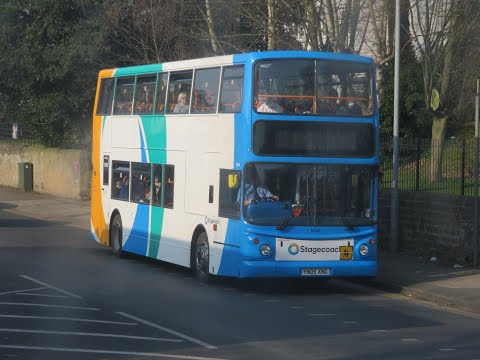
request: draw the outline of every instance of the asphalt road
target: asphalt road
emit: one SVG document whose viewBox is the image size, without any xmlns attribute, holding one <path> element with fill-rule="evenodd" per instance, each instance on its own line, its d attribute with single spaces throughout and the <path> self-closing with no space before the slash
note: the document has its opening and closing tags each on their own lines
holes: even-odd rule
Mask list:
<svg viewBox="0 0 480 360">
<path fill-rule="evenodd" d="M 328 284 L 302 283 L 292 280 L 264 280 L 246 281 L 219 279 L 209 284 L 198 283 L 186 269 L 134 256 L 116 259 L 109 250 L 90 240 L 88 232 L 64 223 L 26 218 L 3 209 L 0 213 L 0 359 L 42 360 L 129 359 L 417 359 L 480 359 L 480 318 L 473 315 L 452 312 L 407 300 L 401 297 L 351 286 L 344 282 L 332 281 Z"/>
</svg>

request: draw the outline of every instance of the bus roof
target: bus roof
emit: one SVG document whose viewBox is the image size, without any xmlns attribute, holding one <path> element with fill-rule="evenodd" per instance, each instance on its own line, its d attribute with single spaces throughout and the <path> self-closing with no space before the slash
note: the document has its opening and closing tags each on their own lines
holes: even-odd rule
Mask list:
<svg viewBox="0 0 480 360">
<path fill-rule="evenodd" d="M 255 52 L 231 55 L 227 55 L 183 60 L 171 62 L 133 66 L 113 69 L 107 69 L 100 71 L 100 77 L 108 77 L 112 75 L 117 76 L 135 75 L 145 73 L 152 73 L 164 71 L 188 69 L 200 67 L 206 67 L 226 65 L 232 65 L 250 62 L 265 59 L 299 58 L 314 59 L 320 59 L 336 61 L 348 61 L 374 64 L 373 58 L 363 56 L 328 52 L 302 51 L 265 51 L 263 52 Z"/>
</svg>

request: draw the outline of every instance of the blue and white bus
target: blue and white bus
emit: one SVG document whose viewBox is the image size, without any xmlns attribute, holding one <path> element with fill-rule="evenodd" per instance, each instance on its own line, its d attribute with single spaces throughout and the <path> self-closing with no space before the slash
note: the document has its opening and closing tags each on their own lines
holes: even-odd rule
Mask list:
<svg viewBox="0 0 480 360">
<path fill-rule="evenodd" d="M 372 59 L 353 55 L 299 51 L 250 53 L 104 70 L 99 75 L 93 120 L 91 235 L 97 241 L 112 248 L 115 255 L 129 252 L 188 267 L 202 280 L 215 275 L 237 277 L 338 277 L 375 276 L 377 269 L 377 215 L 379 122 L 374 79 L 375 69 Z"/>
</svg>

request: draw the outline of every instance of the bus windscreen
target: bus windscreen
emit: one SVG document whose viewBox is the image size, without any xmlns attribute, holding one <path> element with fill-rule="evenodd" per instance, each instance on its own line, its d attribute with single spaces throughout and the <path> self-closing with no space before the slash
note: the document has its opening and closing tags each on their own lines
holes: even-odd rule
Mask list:
<svg viewBox="0 0 480 360">
<path fill-rule="evenodd" d="M 314 115 L 332 117 L 369 117 L 373 115 L 373 70 L 370 64 L 341 61 L 336 61 L 305 59 L 277 59 L 258 62 L 255 67 L 254 102 L 254 110 L 258 113 L 278 113 L 294 115 Z"/>
</svg>

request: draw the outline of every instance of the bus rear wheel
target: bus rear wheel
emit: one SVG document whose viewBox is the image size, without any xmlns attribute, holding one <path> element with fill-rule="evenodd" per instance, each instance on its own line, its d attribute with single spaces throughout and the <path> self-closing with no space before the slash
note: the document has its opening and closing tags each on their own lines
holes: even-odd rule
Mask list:
<svg viewBox="0 0 480 360">
<path fill-rule="evenodd" d="M 110 245 L 112 249 L 113 254 L 117 257 L 121 257 L 123 252 L 122 247 L 122 224 L 121 217 L 118 213 L 117 215 L 115 215 L 112 221 L 110 229 Z"/>
<path fill-rule="evenodd" d="M 210 256 L 209 251 L 209 247 L 207 234 L 204 232 L 199 235 L 196 242 L 194 250 L 193 264 L 193 271 L 198 280 L 206 282 L 210 279 L 209 266 L 209 258 Z"/>
</svg>

